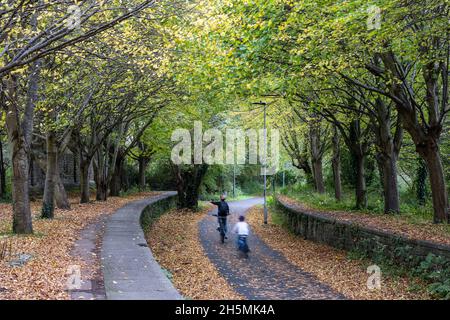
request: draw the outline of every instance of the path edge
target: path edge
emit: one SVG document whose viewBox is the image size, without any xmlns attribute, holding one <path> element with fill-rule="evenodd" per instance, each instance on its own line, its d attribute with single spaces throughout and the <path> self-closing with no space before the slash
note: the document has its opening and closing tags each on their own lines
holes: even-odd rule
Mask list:
<svg viewBox="0 0 450 320">
<path fill-rule="evenodd" d="M 101 252 L 101 264 L 107 300 L 179 300 L 183 298 L 167 277 L 153 255 L 146 242 L 143 230 L 143 226 L 176 205 L 176 191 L 167 191 L 155 196 L 141 200 L 131 202 L 122 207 L 108 217 L 103 238 Z"/>
</svg>

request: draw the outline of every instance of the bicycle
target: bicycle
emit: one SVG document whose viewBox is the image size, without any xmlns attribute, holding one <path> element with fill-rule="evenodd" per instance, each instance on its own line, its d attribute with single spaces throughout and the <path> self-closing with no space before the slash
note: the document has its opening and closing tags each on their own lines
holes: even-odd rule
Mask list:
<svg viewBox="0 0 450 320">
<path fill-rule="evenodd" d="M 226 221 L 227 217 L 220 217 L 216 214 L 214 214 L 212 215 L 218 217 L 219 227 L 216 229 L 219 231 L 220 235 L 220 239 L 222 244 L 225 242 L 226 234 Z"/>
<path fill-rule="evenodd" d="M 248 253 L 250 250 L 247 243 L 247 236 L 243 235 L 239 235 L 238 238 L 238 248 L 243 254 L 245 258 L 249 258 Z"/>
</svg>

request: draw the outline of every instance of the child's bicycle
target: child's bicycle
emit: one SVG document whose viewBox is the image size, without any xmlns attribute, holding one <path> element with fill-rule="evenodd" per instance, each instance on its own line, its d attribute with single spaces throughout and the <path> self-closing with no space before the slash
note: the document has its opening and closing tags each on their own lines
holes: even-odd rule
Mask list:
<svg viewBox="0 0 450 320">
<path fill-rule="evenodd" d="M 248 258 L 248 253 L 250 250 L 247 243 L 247 236 L 243 235 L 239 235 L 238 238 L 238 248 L 243 254 L 245 258 Z"/>
<path fill-rule="evenodd" d="M 222 244 L 225 242 L 225 228 L 224 219 L 226 222 L 226 217 L 224 218 L 218 218 L 219 223 L 219 227 L 216 229 L 219 231 L 220 235 L 220 240 Z M 217 213 L 212 215 L 218 217 Z"/>
</svg>

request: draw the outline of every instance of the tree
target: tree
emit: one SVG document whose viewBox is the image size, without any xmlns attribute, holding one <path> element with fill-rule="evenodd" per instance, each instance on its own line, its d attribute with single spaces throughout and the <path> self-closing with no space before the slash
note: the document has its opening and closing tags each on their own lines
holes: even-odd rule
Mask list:
<svg viewBox="0 0 450 320">
<path fill-rule="evenodd" d="M 0 130 L 0 199 L 4 198 L 6 194 L 6 171 L 4 155 L 3 146 L 3 138 L 4 134 Z"/>
<path fill-rule="evenodd" d="M 333 152 L 332 159 L 332 165 L 334 185 L 335 194 L 335 198 L 338 202 L 342 199 L 342 195 L 341 172 L 341 163 L 340 140 L 340 136 L 339 131 L 336 126 L 333 126 L 332 147 Z"/>
<path fill-rule="evenodd" d="M 308 112 L 308 104 L 305 100 L 307 110 L 301 110 L 295 107 L 294 112 L 300 121 L 307 124 L 308 128 L 307 134 L 309 139 L 309 146 L 310 152 L 312 173 L 314 181 L 315 190 L 319 193 L 325 193 L 325 188 L 323 176 L 323 169 L 322 165 L 323 157 L 329 145 L 328 143 L 328 126 L 322 122 L 323 118 L 315 112 Z"/>
<path fill-rule="evenodd" d="M 176 178 L 177 183 L 178 201 L 178 208 L 185 208 L 193 210 L 196 210 L 198 207 L 199 189 L 208 168 L 208 165 L 204 164 L 196 165 L 178 165 L 172 164 L 172 169 Z"/>
<path fill-rule="evenodd" d="M 291 160 L 292 165 L 298 169 L 303 170 L 306 178 L 307 182 L 313 185 L 314 181 L 312 177 L 312 172 L 311 167 L 309 163 L 309 159 L 307 145 L 306 141 L 305 141 L 307 137 L 302 140 L 301 136 L 305 137 L 305 134 L 300 132 L 299 130 L 295 130 L 293 123 L 292 117 L 286 119 L 287 121 L 287 125 L 282 127 L 282 132 L 281 139 L 283 145 Z"/>
<path fill-rule="evenodd" d="M 143 1 L 124 13 L 119 10 L 109 10 L 108 5 L 112 6 L 114 1 L 103 2 L 104 8 L 95 2 L 85 1 L 82 5 L 79 23 L 80 29 L 80 34 L 68 24 L 68 19 L 74 17 L 66 11 L 66 1 L 60 1 L 53 3 L 38 1 L 33 3 L 23 0 L 18 2 L 8 1 L 0 6 L 0 45 L 4 48 L 0 54 L 0 85 L 3 104 L 2 108 L 7 112 L 6 125 L 8 129 L 9 142 L 12 152 L 13 194 L 13 232 L 18 233 L 33 233 L 28 189 L 29 154 L 33 125 L 33 121 L 41 59 L 67 47 L 77 44 L 115 26 L 151 5 L 153 1 Z M 17 73 L 22 66 L 28 73 L 28 99 L 24 106 L 20 106 L 18 87 L 19 83 Z M 49 6 L 53 6 L 51 11 Z"/>
</svg>

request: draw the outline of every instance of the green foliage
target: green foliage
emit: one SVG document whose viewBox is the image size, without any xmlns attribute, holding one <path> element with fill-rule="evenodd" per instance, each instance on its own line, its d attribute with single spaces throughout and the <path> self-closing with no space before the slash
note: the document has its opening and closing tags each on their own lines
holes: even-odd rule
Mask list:
<svg viewBox="0 0 450 320">
<path fill-rule="evenodd" d="M 147 171 L 147 180 L 149 185 L 152 190 L 176 190 L 176 186 L 171 166 L 167 158 L 157 158 L 151 162 Z"/>
<path fill-rule="evenodd" d="M 259 173 L 259 166 L 245 165 L 237 165 L 234 169 L 232 165 L 212 165 L 208 170 L 200 189 L 201 199 L 217 199 L 219 195 L 225 192 L 227 193 L 227 199 L 231 200 L 234 199 L 242 199 L 254 195 L 262 195 L 263 191 L 263 187 Z M 236 179 L 235 197 L 233 197 L 233 172 L 235 169 Z M 270 184 L 268 181 L 268 188 L 270 189 Z"/>
<path fill-rule="evenodd" d="M 12 171 L 10 167 L 7 167 L 6 170 L 6 192 L 3 198 L 0 198 L 0 202 L 5 202 L 10 203 L 12 200 L 12 187 L 11 183 L 12 175 Z"/>
<path fill-rule="evenodd" d="M 295 184 L 295 185 L 286 187 L 285 189 L 281 189 L 281 193 L 305 203 L 313 207 L 313 208 L 331 210 L 336 210 L 355 211 L 354 195 L 353 192 L 344 192 L 343 198 L 340 202 L 336 200 L 331 192 L 320 194 L 314 191 L 311 186 L 300 184 Z M 372 193 L 369 193 L 369 203 L 368 208 L 363 212 L 372 213 L 382 213 L 382 209 L 378 202 L 379 200 L 379 196 Z"/>
<path fill-rule="evenodd" d="M 334 197 L 332 189 L 328 192 L 324 194 L 319 194 L 313 190 L 310 186 L 302 184 L 296 184 L 279 190 L 281 193 L 307 204 L 313 208 L 325 210 L 333 210 L 355 212 L 359 212 L 367 214 L 371 214 L 384 215 L 384 207 L 380 191 L 378 186 L 369 188 L 368 197 L 368 207 L 364 210 L 356 210 L 354 204 L 354 197 L 353 190 L 349 189 L 345 189 L 343 193 L 343 197 L 341 201 L 337 201 Z M 400 208 L 401 217 L 405 219 L 409 222 L 418 224 L 430 221 L 432 217 L 432 208 L 430 203 L 424 206 L 420 206 L 410 190 L 403 190 L 400 194 L 401 203 Z"/>
<path fill-rule="evenodd" d="M 429 293 L 436 298 L 450 300 L 450 260 L 444 257 L 429 253 L 424 260 L 412 255 L 410 246 L 397 246 L 393 252 L 386 251 L 386 246 L 373 239 L 365 239 L 358 241 L 356 248 L 348 252 L 349 259 L 364 260 L 368 260 L 380 266 L 385 274 L 392 276 L 405 276 L 418 278 L 426 282 Z"/>
<path fill-rule="evenodd" d="M 418 267 L 413 270 L 414 274 L 422 278 L 430 283 L 428 287 L 429 291 L 435 296 L 442 299 L 450 300 L 450 260 L 445 258 L 441 256 L 437 256 L 430 253 L 420 264 Z"/>
<path fill-rule="evenodd" d="M 288 227 L 288 221 L 286 215 L 276 207 L 276 205 L 274 197 L 268 197 L 267 200 L 267 205 L 269 209 L 269 215 L 270 213 L 272 223 L 276 225 L 282 226 L 291 231 Z"/>
<path fill-rule="evenodd" d="M 202 185 L 200 189 L 201 198 L 206 199 L 218 199 L 220 195 L 225 192 L 230 196 L 232 195 L 233 179 L 233 166 L 211 165 L 209 168 L 204 178 Z"/>
</svg>

